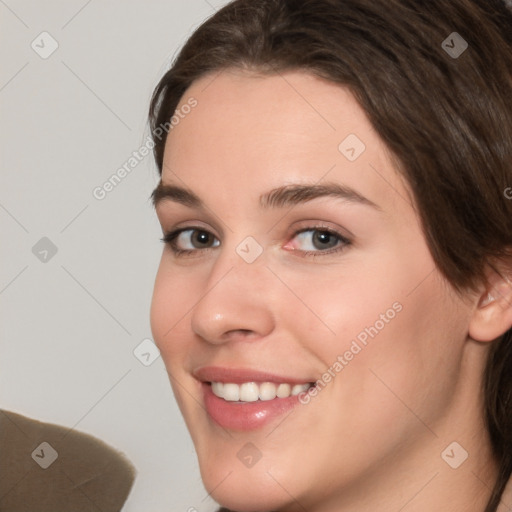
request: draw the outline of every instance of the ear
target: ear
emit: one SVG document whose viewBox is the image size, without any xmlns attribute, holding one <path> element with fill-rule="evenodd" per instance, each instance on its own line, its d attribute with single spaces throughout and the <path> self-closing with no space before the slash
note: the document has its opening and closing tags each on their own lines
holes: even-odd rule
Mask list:
<svg viewBox="0 0 512 512">
<path fill-rule="evenodd" d="M 469 324 L 469 336 L 476 341 L 487 342 L 495 340 L 502 335 L 512 327 L 512 273 L 510 267 L 506 268 L 502 267 L 498 269 L 490 269 L 487 274 L 487 281 L 480 294 Z"/>
</svg>

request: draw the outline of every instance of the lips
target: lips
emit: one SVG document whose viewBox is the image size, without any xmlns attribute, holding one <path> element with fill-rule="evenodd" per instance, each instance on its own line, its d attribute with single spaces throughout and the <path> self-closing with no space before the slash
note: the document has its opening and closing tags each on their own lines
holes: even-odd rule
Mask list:
<svg viewBox="0 0 512 512">
<path fill-rule="evenodd" d="M 256 370 L 236 368 L 231 368 L 211 366 L 202 367 L 193 372 L 194 376 L 199 380 L 203 382 L 217 382 L 241 384 L 248 382 L 257 382 L 255 383 L 271 382 L 277 384 L 284 383 L 288 383 L 292 385 L 299 384 L 303 384 L 314 381 L 316 379 L 307 379 L 275 374 Z"/>
<path fill-rule="evenodd" d="M 292 409 L 299 405 L 298 395 L 314 384 L 306 379 L 300 379 L 296 377 L 252 370 L 236 368 L 212 367 L 202 367 L 194 372 L 194 376 L 202 382 L 203 397 L 206 410 L 211 420 L 226 429 L 246 431 L 261 428 Z"/>
</svg>

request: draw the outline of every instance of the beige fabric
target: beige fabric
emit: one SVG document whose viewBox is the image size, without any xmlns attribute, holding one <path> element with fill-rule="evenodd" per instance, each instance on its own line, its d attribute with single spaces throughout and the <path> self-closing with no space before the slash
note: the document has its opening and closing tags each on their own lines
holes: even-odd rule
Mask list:
<svg viewBox="0 0 512 512">
<path fill-rule="evenodd" d="M 125 457 L 103 442 L 91 436 L 60 426 L 41 422 L 4 410 L 0 410 L 0 512 L 120 512 L 133 484 L 135 472 L 132 465 Z M 41 467 L 49 463 L 55 456 L 56 451 L 58 457 L 45 469 Z M 44 441 L 51 446 L 41 445 Z"/>
</svg>

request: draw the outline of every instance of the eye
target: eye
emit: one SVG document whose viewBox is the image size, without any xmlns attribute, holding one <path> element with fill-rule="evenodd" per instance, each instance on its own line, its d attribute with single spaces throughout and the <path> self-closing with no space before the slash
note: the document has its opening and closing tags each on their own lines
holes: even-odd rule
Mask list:
<svg viewBox="0 0 512 512">
<path fill-rule="evenodd" d="M 330 253 L 339 251 L 345 246 L 350 244 L 350 241 L 335 231 L 321 227 L 307 228 L 297 232 L 291 242 L 284 247 L 293 250 L 298 250 L 307 255 L 314 253 Z"/>
<path fill-rule="evenodd" d="M 220 241 L 216 237 L 206 230 L 198 228 L 186 228 L 182 229 L 176 230 L 165 235 L 161 240 L 170 246 L 171 250 L 177 255 L 189 254 L 201 250 L 209 249 L 220 245 Z"/>
<path fill-rule="evenodd" d="M 322 226 L 317 227 L 309 227 L 295 232 L 292 239 L 283 248 L 289 250 L 296 251 L 303 256 L 319 256 L 338 252 L 342 250 L 352 242 L 337 232 Z M 169 246 L 174 255 L 178 257 L 182 256 L 185 257 L 199 255 L 207 251 L 220 245 L 220 241 L 211 233 L 203 228 L 195 227 L 179 229 L 166 234 L 161 240 Z"/>
</svg>

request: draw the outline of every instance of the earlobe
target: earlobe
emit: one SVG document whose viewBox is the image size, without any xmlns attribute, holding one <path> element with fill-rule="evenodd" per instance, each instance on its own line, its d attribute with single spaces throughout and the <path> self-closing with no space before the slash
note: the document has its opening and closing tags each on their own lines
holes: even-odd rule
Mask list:
<svg viewBox="0 0 512 512">
<path fill-rule="evenodd" d="M 488 277 L 487 285 L 482 291 L 479 297 L 469 325 L 469 334 L 471 338 L 477 341 L 488 342 L 497 339 L 512 327 L 512 282 L 505 272 L 501 271 L 501 275 L 493 270 Z"/>
</svg>

